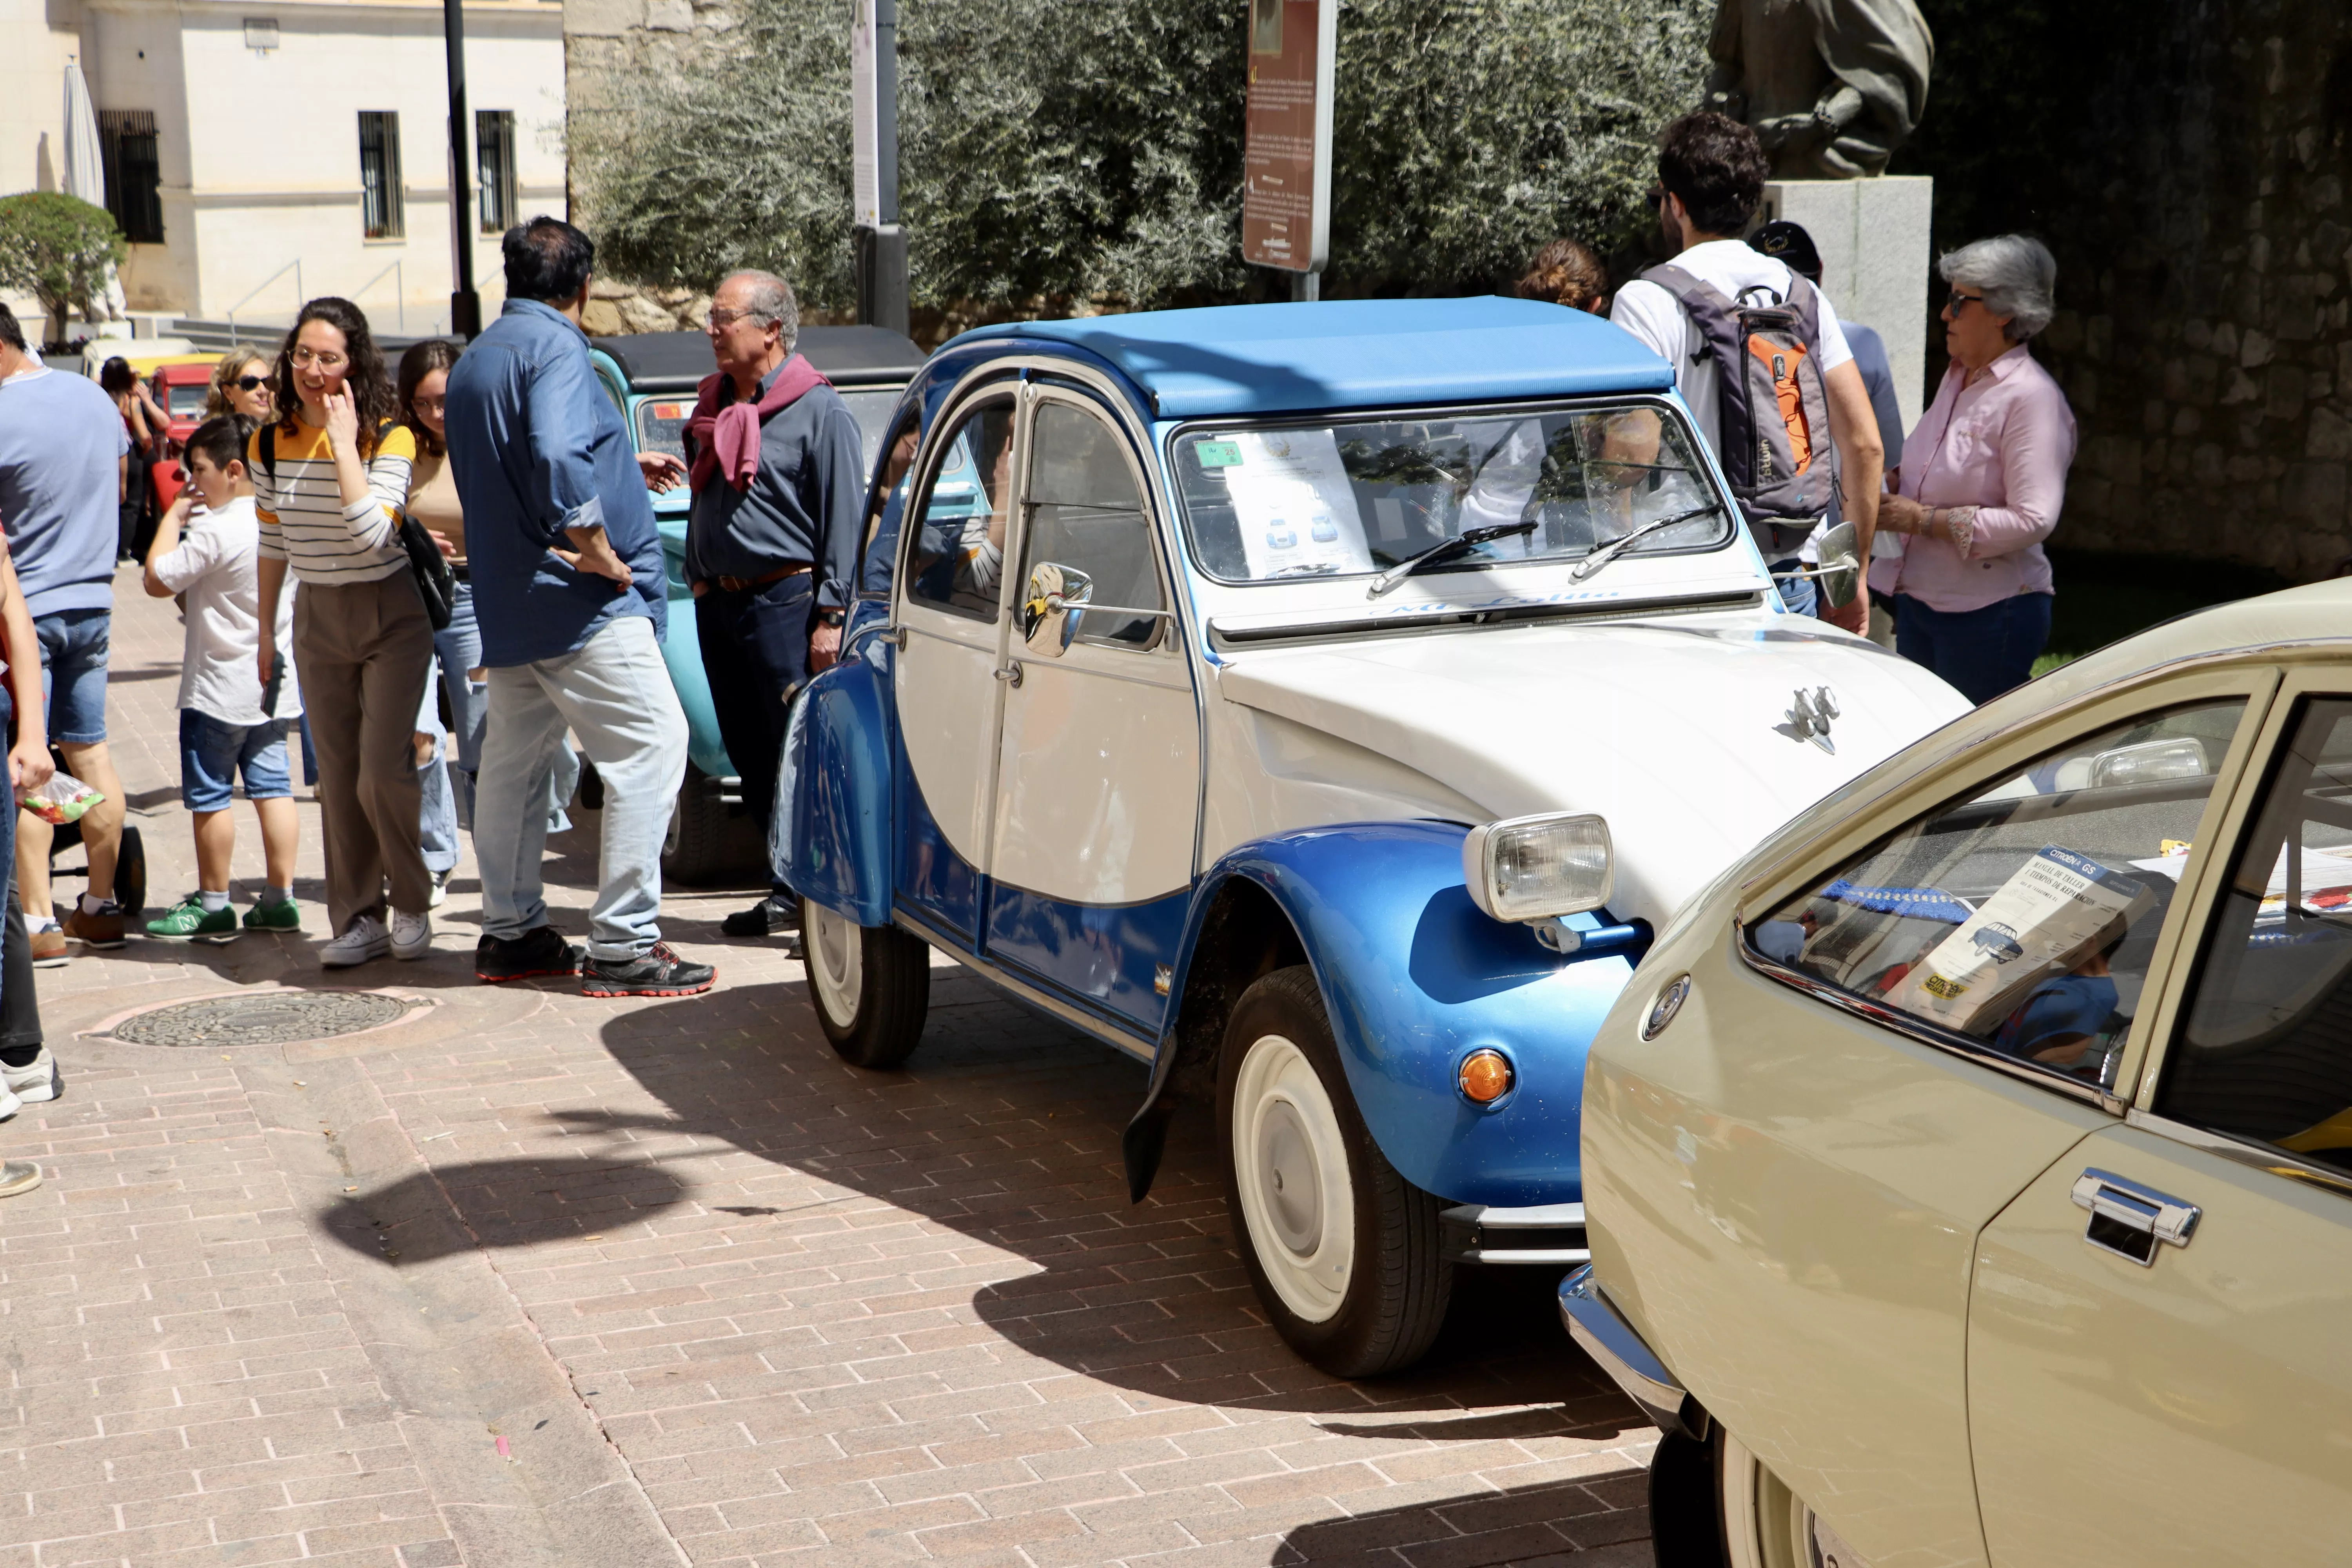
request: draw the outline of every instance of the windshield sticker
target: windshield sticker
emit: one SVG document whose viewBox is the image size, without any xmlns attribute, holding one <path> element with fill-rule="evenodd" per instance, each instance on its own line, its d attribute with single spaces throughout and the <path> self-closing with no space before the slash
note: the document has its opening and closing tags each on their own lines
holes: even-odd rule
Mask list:
<svg viewBox="0 0 2352 1568">
<path fill-rule="evenodd" d="M 1249 575 L 1259 578 L 1367 573 L 1374 569 L 1356 501 L 1333 435 L 1327 429 L 1236 433 L 1227 443 L 1234 451 L 1239 462 L 1225 466 L 1224 477 L 1239 529 Z"/>
<path fill-rule="evenodd" d="M 1228 440 L 1204 440 L 1195 445 L 1193 450 L 1196 462 L 1203 469 L 1238 467 L 1243 461 L 1240 447 L 1234 442 Z"/>
</svg>

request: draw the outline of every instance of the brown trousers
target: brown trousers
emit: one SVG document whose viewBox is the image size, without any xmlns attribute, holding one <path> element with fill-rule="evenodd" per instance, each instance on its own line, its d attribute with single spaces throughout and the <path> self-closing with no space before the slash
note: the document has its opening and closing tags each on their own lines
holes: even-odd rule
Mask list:
<svg viewBox="0 0 2352 1568">
<path fill-rule="evenodd" d="M 330 934 L 341 935 L 360 914 L 384 917 L 386 879 L 393 910 L 423 914 L 430 905 L 431 881 L 418 840 L 422 787 L 412 742 L 433 658 L 431 625 L 411 574 L 404 570 L 379 581 L 333 585 L 302 584 L 297 597 L 293 638 L 299 687 L 318 762 Z"/>
</svg>

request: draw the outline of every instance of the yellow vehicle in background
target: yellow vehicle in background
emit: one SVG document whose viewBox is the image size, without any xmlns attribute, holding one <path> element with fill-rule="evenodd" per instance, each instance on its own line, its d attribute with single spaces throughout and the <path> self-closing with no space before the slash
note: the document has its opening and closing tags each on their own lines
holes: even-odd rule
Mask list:
<svg viewBox="0 0 2352 1568">
<path fill-rule="evenodd" d="M 1664 1429 L 1651 1482 L 1658 1562 L 1738 1568 L 2341 1563 L 2352 1535 L 2352 582 L 2336 581 L 2198 613 L 2090 655 L 1933 732 L 1806 811 L 1674 915 L 1594 1039 L 1584 1089 L 1581 1151 L 1591 1260 L 1560 1288 L 1569 1330 Z"/>
</svg>

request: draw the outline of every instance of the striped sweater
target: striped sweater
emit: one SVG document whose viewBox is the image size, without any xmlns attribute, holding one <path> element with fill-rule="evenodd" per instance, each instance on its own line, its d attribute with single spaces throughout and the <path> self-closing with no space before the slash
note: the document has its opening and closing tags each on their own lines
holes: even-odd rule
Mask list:
<svg viewBox="0 0 2352 1568">
<path fill-rule="evenodd" d="M 368 465 L 370 494 L 355 506 L 343 503 L 327 432 L 302 424 L 293 434 L 277 426 L 254 432 L 248 449 L 247 467 L 256 493 L 259 557 L 289 562 L 295 579 L 305 584 L 344 584 L 385 579 L 409 568 L 397 533 L 415 451 L 413 433 L 402 426 L 388 430 Z M 262 460 L 262 442 L 275 437 L 275 476 Z"/>
</svg>

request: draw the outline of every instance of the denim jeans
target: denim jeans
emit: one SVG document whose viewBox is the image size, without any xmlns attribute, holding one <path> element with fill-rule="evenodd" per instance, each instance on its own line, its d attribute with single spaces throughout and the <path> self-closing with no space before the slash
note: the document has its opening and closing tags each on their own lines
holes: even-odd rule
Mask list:
<svg viewBox="0 0 2352 1568">
<path fill-rule="evenodd" d="M 2047 641 L 2051 626 L 2053 595 L 2023 592 L 1972 611 L 1940 613 L 1908 595 L 1895 595 L 1896 651 L 1904 658 L 1930 669 L 1979 706 L 2025 681 Z"/>
<path fill-rule="evenodd" d="M 416 731 L 434 737 L 432 758 L 419 767 L 421 795 L 419 822 L 420 847 L 428 870 L 437 875 L 453 870 L 459 858 L 457 804 L 451 775 L 450 738 L 441 721 L 432 687 L 429 681 L 416 723 Z"/>
<path fill-rule="evenodd" d="M 767 585 L 734 592 L 715 585 L 694 602 L 699 651 L 722 743 L 740 776 L 741 799 L 766 836 L 772 829 L 778 772 L 792 694 L 807 684 L 809 640 L 816 607 L 812 574 L 803 572 Z M 772 896 L 787 901 L 793 896 L 781 879 L 772 879 Z"/>
<path fill-rule="evenodd" d="M 578 649 L 553 658 L 488 670 L 489 718 L 478 784 L 474 843 L 483 881 L 483 934 L 509 941 L 547 921 L 541 880 L 552 774 L 562 732 L 568 724 L 604 782 L 600 884 L 591 912 L 591 956 L 622 963 L 645 952 L 659 939 L 660 854 L 687 761 L 688 726 L 647 616 L 627 615 L 605 623 Z"/>
<path fill-rule="evenodd" d="M 459 581 L 455 584 L 450 626 L 435 634 L 434 644 L 451 720 L 450 731 L 455 754 L 450 758 L 457 820 L 470 829 L 487 716 L 486 684 L 471 680 L 468 672 L 481 665 L 481 643 L 469 582 Z"/>
</svg>

